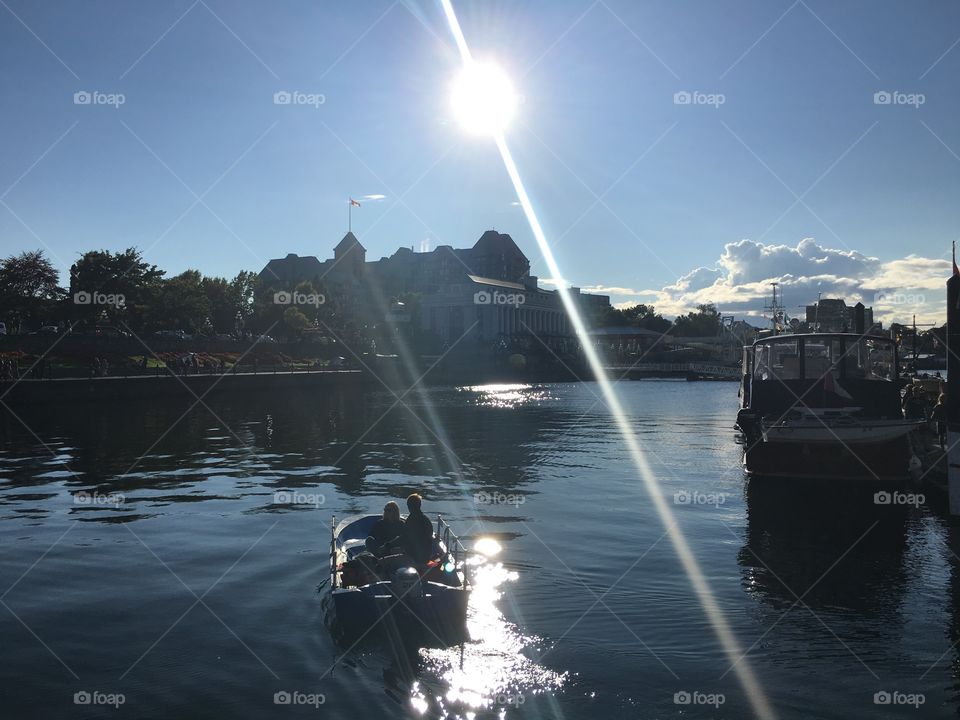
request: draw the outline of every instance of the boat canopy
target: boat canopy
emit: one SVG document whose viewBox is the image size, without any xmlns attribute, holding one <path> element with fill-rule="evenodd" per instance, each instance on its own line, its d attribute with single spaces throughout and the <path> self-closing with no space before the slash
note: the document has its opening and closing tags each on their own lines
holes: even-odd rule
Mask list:
<svg viewBox="0 0 960 720">
<path fill-rule="evenodd" d="M 752 373 L 754 381 L 777 380 L 822 380 L 829 372 L 836 380 L 848 380 L 894 382 L 897 377 L 896 344 L 892 339 L 878 336 L 865 336 L 849 333 L 815 333 L 771 336 L 757 341 L 753 344 Z"/>
</svg>

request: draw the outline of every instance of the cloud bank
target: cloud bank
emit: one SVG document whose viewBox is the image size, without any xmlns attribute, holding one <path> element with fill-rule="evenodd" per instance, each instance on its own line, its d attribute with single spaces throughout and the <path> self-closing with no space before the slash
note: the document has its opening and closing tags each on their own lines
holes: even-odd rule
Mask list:
<svg viewBox="0 0 960 720">
<path fill-rule="evenodd" d="M 630 288 L 595 286 L 583 290 L 608 294 L 615 305 L 622 307 L 642 302 L 654 304 L 659 312 L 669 317 L 684 313 L 703 303 L 713 303 L 725 314 L 732 314 L 759 324 L 771 296 L 770 282 L 779 282 L 788 315 L 803 317 L 802 305 L 814 302 L 818 295 L 843 298 L 850 304 L 860 301 L 874 308 L 875 319 L 885 322 L 910 322 L 915 312 L 918 322 L 945 322 L 945 282 L 951 271 L 951 261 L 912 255 L 889 261 L 883 261 L 856 251 L 828 248 L 807 237 L 794 246 L 766 244 L 749 240 L 727 243 L 713 267 L 697 267 L 661 289 L 634 290 Z"/>
</svg>

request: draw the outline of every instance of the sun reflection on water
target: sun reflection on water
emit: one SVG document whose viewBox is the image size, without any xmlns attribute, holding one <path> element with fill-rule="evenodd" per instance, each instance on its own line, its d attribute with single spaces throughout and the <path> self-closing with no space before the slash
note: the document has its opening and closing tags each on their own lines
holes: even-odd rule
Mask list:
<svg viewBox="0 0 960 720">
<path fill-rule="evenodd" d="M 538 664 L 526 656 L 525 652 L 540 645 L 540 638 L 525 634 L 516 626 L 506 620 L 496 604 L 503 595 L 503 586 L 518 579 L 518 573 L 482 557 L 474 557 L 471 562 L 470 574 L 472 585 L 467 622 L 471 641 L 460 647 L 441 649 L 421 649 L 422 671 L 420 680 L 411 686 L 410 701 L 415 711 L 424 716 L 472 720 L 483 717 L 506 718 L 530 697 L 561 688 L 567 679 L 567 673 L 558 673 Z M 499 543 L 489 538 L 481 538 L 475 545 L 477 551 L 491 556 L 499 552 Z"/>
<path fill-rule="evenodd" d="M 459 389 L 464 391 L 478 394 L 476 401 L 479 406 L 509 409 L 514 409 L 550 398 L 550 394 L 545 387 L 528 384 L 487 384 L 489 385 L 466 386 Z"/>
</svg>

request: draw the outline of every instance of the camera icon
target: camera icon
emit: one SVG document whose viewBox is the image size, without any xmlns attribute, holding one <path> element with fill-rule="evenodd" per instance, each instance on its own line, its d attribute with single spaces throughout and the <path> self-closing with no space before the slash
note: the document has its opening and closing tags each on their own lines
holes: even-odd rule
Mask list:
<svg viewBox="0 0 960 720">
<path fill-rule="evenodd" d="M 492 294 L 486 291 L 479 291 L 474 294 L 474 303 L 478 305 L 487 305 L 491 304 L 492 300 Z"/>
<path fill-rule="evenodd" d="M 886 491 L 880 491 L 874 494 L 874 504 L 879 505 L 887 505 L 891 504 L 892 500 L 892 494 Z"/>
<path fill-rule="evenodd" d="M 91 704 L 92 698 L 91 694 L 86 691 L 81 691 L 74 693 L 73 698 L 74 704 L 81 705 L 87 705 Z"/>
<path fill-rule="evenodd" d="M 74 500 L 75 504 L 83 505 L 87 505 L 91 503 L 92 498 L 91 494 L 90 494 L 85 491 L 79 491 L 74 496 Z"/>
<path fill-rule="evenodd" d="M 274 705 L 289 705 L 292 701 L 292 697 L 290 693 L 286 691 L 279 691 L 274 694 Z"/>
<path fill-rule="evenodd" d="M 874 704 L 881 705 L 889 705 L 892 701 L 892 697 L 890 693 L 886 691 L 878 691 L 873 695 Z"/>
<path fill-rule="evenodd" d="M 674 93 L 673 98 L 674 104 L 679 105 L 687 105 L 691 104 L 692 100 L 692 96 L 690 92 L 686 91 L 681 91 Z"/>
<path fill-rule="evenodd" d="M 680 505 L 687 505 L 691 504 L 692 497 L 690 492 L 686 490 L 682 490 L 674 493 L 674 503 Z"/>
<path fill-rule="evenodd" d="M 274 294 L 274 304 L 283 305 L 289 305 L 293 302 L 293 297 L 292 293 L 285 291 L 280 291 L 275 293 Z"/>
<path fill-rule="evenodd" d="M 688 705 L 692 702 L 692 697 L 690 693 L 686 691 L 680 691 L 675 693 L 673 697 L 674 703 L 680 705 Z"/>
<path fill-rule="evenodd" d="M 86 291 L 79 291 L 74 294 L 74 303 L 80 305 L 88 305 L 92 303 L 92 294 Z"/>
<path fill-rule="evenodd" d="M 889 293 L 881 291 L 874 295 L 873 304 L 876 305 L 881 305 L 886 303 L 889 298 Z"/>
<path fill-rule="evenodd" d="M 284 491 L 279 491 L 274 493 L 274 504 L 290 504 L 294 501 L 290 492 Z"/>
<path fill-rule="evenodd" d="M 292 96 L 290 92 L 284 91 L 279 91 L 273 94 L 273 101 L 275 105 L 290 105 L 292 101 Z"/>
<path fill-rule="evenodd" d="M 73 101 L 75 105 L 87 105 L 91 104 L 92 100 L 92 94 L 86 91 L 78 91 L 73 94 Z"/>
<path fill-rule="evenodd" d="M 887 105 L 891 104 L 892 100 L 892 96 L 890 92 L 884 91 L 879 91 L 874 93 L 873 100 L 875 105 Z"/>
</svg>

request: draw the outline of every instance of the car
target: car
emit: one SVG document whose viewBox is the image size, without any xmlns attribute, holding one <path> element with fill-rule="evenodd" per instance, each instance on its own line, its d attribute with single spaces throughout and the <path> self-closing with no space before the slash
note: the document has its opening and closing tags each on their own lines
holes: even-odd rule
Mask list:
<svg viewBox="0 0 960 720">
<path fill-rule="evenodd" d="M 185 333 L 181 330 L 159 330 L 154 333 L 154 336 L 159 338 L 183 340 L 185 337 Z"/>
</svg>

